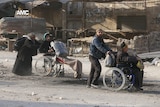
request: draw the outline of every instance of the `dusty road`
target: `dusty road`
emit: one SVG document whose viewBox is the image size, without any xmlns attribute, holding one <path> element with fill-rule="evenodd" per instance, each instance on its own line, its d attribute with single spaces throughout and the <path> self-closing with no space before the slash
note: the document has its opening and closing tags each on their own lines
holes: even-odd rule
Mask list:
<svg viewBox="0 0 160 107">
<path fill-rule="evenodd" d="M 0 75 L 0 107 L 159 107 L 160 103 L 160 68 L 155 66 L 145 65 L 144 88 L 144 92 L 133 92 L 131 93 L 124 90 L 117 92 L 112 92 L 105 89 L 101 83 L 101 89 L 86 88 L 86 78 L 88 75 L 90 67 L 90 62 L 89 64 L 88 58 L 77 58 L 83 62 L 83 71 L 84 75 L 82 79 L 78 80 L 73 78 L 73 72 L 68 70 L 65 74 L 65 77 L 44 77 L 36 75 L 30 76 L 17 76 L 11 73 L 12 66 L 13 66 L 16 55 L 16 53 L 6 52 L 1 51 L 0 54 L 0 71 L 2 71 L 5 73 Z M 33 63 L 38 56 L 36 56 L 33 61 Z M 104 70 L 101 74 L 103 75 Z"/>
</svg>

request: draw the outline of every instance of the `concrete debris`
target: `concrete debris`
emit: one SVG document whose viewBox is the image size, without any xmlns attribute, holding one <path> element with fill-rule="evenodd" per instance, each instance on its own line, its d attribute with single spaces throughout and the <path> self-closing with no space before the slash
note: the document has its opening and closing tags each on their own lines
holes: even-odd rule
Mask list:
<svg viewBox="0 0 160 107">
<path fill-rule="evenodd" d="M 137 52 L 137 54 L 151 52 L 160 51 L 160 40 L 159 35 L 160 37 L 160 32 L 156 31 L 154 32 L 152 32 L 147 35 L 144 35 L 136 36 L 132 39 L 128 40 L 129 39 L 124 39 L 120 38 L 118 39 L 117 46 L 120 46 L 120 43 L 124 42 L 123 41 L 127 43 L 129 48 L 130 48 Z"/>
</svg>

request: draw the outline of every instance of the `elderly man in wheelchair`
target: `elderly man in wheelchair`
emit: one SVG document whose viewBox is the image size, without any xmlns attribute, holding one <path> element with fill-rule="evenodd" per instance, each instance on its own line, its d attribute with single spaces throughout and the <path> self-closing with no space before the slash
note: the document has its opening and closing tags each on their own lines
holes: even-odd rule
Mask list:
<svg viewBox="0 0 160 107">
<path fill-rule="evenodd" d="M 130 90 L 140 91 L 144 89 L 142 89 L 143 77 L 143 70 L 144 66 L 142 65 L 143 66 L 139 66 L 140 62 L 142 62 L 140 58 L 137 56 L 131 56 L 127 53 L 128 49 L 128 47 L 124 41 L 122 44 L 121 42 L 120 48 L 121 48 L 119 52 L 118 50 L 116 61 L 118 69 L 119 68 L 125 73 L 123 74 L 127 74 L 129 76 L 127 77 L 129 80 L 130 76 L 132 77 L 131 80 L 130 79 L 132 85 L 127 88 Z"/>
<path fill-rule="evenodd" d="M 143 77 L 143 70 L 144 66 L 142 60 L 137 56 L 132 56 L 127 53 L 128 49 L 128 46 L 123 42 L 120 47 L 120 50 L 118 52 L 110 54 L 107 55 L 104 62 L 105 62 L 105 66 L 109 67 L 108 68 L 103 77 L 103 83 L 105 87 L 106 88 L 112 91 L 118 91 L 122 89 L 127 89 L 129 91 L 140 91 L 144 89 L 142 89 Z M 142 64 L 141 66 L 139 65 Z"/>
</svg>

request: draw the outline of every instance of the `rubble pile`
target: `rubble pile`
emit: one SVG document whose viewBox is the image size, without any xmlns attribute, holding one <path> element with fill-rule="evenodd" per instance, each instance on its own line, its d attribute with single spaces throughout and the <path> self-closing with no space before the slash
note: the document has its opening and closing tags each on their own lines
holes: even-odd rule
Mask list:
<svg viewBox="0 0 160 107">
<path fill-rule="evenodd" d="M 156 32 L 152 32 L 147 35 L 144 35 L 136 36 L 132 39 L 128 40 L 129 39 L 124 39 L 120 38 L 118 39 L 117 46 L 120 46 L 120 43 L 123 41 L 127 43 L 129 48 L 130 48 L 137 52 L 137 54 L 143 53 L 150 52 L 160 51 L 160 37 L 159 39 L 160 35 L 160 32 L 154 31 Z"/>
<path fill-rule="evenodd" d="M 13 31 L 18 33 L 25 34 L 32 32 L 39 34 L 44 34 L 46 31 L 46 23 L 45 19 L 39 18 L 25 18 L 9 17 L 3 17 L 5 18 L 1 18 L 0 21 L 0 34 L 3 34 L 13 32 Z"/>
</svg>

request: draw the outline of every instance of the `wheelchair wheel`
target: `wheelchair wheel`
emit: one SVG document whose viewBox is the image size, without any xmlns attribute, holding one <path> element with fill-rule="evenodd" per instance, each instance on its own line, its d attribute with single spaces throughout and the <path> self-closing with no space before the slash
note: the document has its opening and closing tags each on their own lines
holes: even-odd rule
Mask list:
<svg viewBox="0 0 160 107">
<path fill-rule="evenodd" d="M 105 73 L 103 77 L 103 83 L 106 89 L 113 91 L 119 91 L 119 90 L 123 89 L 123 88 L 125 85 L 125 75 L 124 74 L 120 69 L 113 67 L 114 68 L 109 68 Z"/>
<path fill-rule="evenodd" d="M 53 60 L 52 63 L 52 68 L 51 75 L 55 77 L 59 75 L 59 73 L 63 71 L 64 69 L 63 64 L 62 64 L 58 62 L 56 61 L 58 60 Z"/>
<path fill-rule="evenodd" d="M 132 69 L 128 68 L 129 67 L 125 67 L 120 69 L 123 71 L 126 78 L 126 84 L 125 82 L 126 87 L 124 88 L 128 89 L 132 88 L 135 81 L 135 75 L 133 73 Z"/>
<path fill-rule="evenodd" d="M 51 60 L 52 60 L 50 56 L 43 56 L 39 58 L 38 58 L 35 63 L 35 66 L 36 74 L 43 76 L 45 76 L 49 75 L 52 69 L 52 65 Z"/>
</svg>

